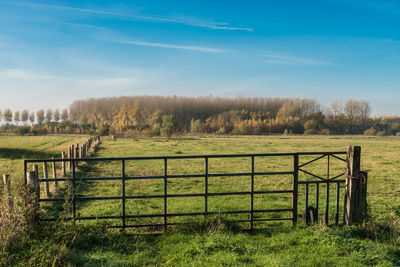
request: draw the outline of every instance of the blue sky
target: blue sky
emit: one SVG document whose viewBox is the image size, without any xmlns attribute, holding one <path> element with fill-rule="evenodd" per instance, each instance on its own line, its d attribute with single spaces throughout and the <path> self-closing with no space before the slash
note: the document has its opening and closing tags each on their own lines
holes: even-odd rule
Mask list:
<svg viewBox="0 0 400 267">
<path fill-rule="evenodd" d="M 237 97 L 291 97 L 314 98 L 327 105 L 331 100 L 366 99 L 371 103 L 374 115 L 400 115 L 400 1 L 396 0 L 262 1 L 192 1 L 188 0 L 172 1 L 4 1 L 0 1 L 0 108 L 27 109 L 66 107 L 74 100 L 95 97 L 129 95 L 168 95 Z"/>
</svg>

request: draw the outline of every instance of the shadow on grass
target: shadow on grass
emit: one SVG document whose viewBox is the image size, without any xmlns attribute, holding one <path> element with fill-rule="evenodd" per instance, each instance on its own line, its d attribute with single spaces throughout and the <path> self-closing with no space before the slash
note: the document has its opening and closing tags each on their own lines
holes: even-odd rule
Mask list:
<svg viewBox="0 0 400 267">
<path fill-rule="evenodd" d="M 72 189 L 73 189 L 72 180 L 70 180 L 65 182 L 63 187 L 59 187 L 58 191 L 52 196 L 55 198 L 61 198 L 65 200 L 55 201 L 44 207 L 44 213 L 46 214 L 46 218 L 56 218 L 59 222 L 59 220 L 63 220 L 69 217 L 72 217 L 73 211 L 73 205 L 72 198 L 73 200 Z M 81 163 L 76 170 L 76 177 L 87 177 L 87 174 L 96 171 L 96 161 L 86 161 L 88 162 Z M 86 192 L 90 189 L 91 181 L 81 181 L 77 180 L 79 181 L 75 181 L 75 196 L 78 197 L 82 196 Z M 98 147 L 93 151 L 91 156 L 94 157 L 99 149 Z M 81 207 L 85 204 L 78 203 L 77 208 Z M 71 179 L 71 172 L 66 175 Z"/>
<path fill-rule="evenodd" d="M 23 149 L 2 148 L 0 148 L 0 158 L 15 159 L 31 159 L 46 158 L 50 158 L 58 155 L 59 154 L 44 152 L 35 150 Z"/>
</svg>

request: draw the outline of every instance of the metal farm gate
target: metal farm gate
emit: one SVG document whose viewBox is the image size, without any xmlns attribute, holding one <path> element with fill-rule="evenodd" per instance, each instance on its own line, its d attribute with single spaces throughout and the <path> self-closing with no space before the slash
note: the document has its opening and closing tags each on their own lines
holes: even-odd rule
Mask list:
<svg viewBox="0 0 400 267">
<path fill-rule="evenodd" d="M 112 220 L 120 223 L 109 224 L 113 228 L 146 227 L 151 230 L 158 229 L 167 229 L 168 226 L 181 223 L 171 219 L 178 217 L 206 216 L 212 214 L 239 215 L 243 216 L 234 218 L 232 222 L 240 223 L 249 229 L 257 228 L 257 223 L 272 221 L 289 221 L 295 226 L 302 212 L 305 222 L 321 220 L 328 225 L 330 217 L 334 223 L 338 224 L 343 221 L 339 219 L 343 214 L 344 197 L 340 199 L 340 191 L 344 191 L 344 178 L 346 171 L 346 151 L 339 152 L 315 152 L 252 154 L 176 156 L 142 157 L 97 158 L 24 160 L 24 169 L 27 176 L 33 172 L 28 172 L 32 167 L 37 170 L 34 174 L 39 182 L 38 202 L 44 205 L 68 202 L 71 207 L 70 215 L 62 219 L 73 220 Z M 111 215 L 98 214 L 87 216 L 80 214 L 79 203 L 94 201 L 100 204 L 108 200 L 118 201 L 117 214 Z M 232 179 L 239 177 L 249 182 L 249 187 L 244 190 L 240 190 L 217 192 L 210 190 L 209 186 L 216 177 L 221 178 Z M 118 186 L 117 195 L 99 195 L 83 196 L 78 189 L 81 183 L 103 183 L 114 181 L 113 187 Z M 169 201 L 177 198 L 188 200 L 192 198 L 202 199 L 202 210 L 188 211 L 182 212 L 169 210 Z M 211 162 L 218 160 L 217 164 L 230 159 L 245 160 L 248 171 L 239 171 L 225 172 L 211 171 Z M 129 208 L 127 202 L 137 201 L 146 199 L 158 199 L 162 205 L 157 213 L 133 211 Z M 170 192 L 169 182 L 179 183 L 183 179 L 202 179 L 199 187 L 201 191 L 196 193 L 178 192 Z M 171 162 L 185 165 L 185 160 L 195 160 L 203 162 L 201 172 L 185 174 L 173 173 L 168 167 Z M 143 194 L 127 189 L 126 184 L 131 181 L 147 181 L 158 181 L 161 189 L 152 193 Z M 119 175 L 114 175 L 107 177 L 98 177 L 85 170 L 85 165 L 110 164 L 119 169 Z M 44 165 L 51 163 L 54 169 L 61 164 L 68 165 L 70 170 L 65 177 L 57 178 L 57 175 L 49 179 L 47 173 L 40 174 L 36 165 L 40 163 Z M 224 202 L 227 196 L 232 200 L 241 196 L 247 196 L 246 200 L 241 199 L 237 202 L 248 207 L 238 210 L 230 210 L 224 209 L 216 210 L 209 207 L 210 198 L 216 203 Z M 156 163 L 163 169 L 156 175 L 149 175 L 144 171 L 127 173 L 126 168 L 127 164 L 140 166 L 141 162 L 149 162 Z M 265 179 L 273 183 L 277 176 L 289 178 L 289 188 L 269 190 L 265 188 L 260 189 L 258 185 L 259 179 L 265 184 Z M 63 195 L 45 195 L 43 191 L 51 185 L 64 182 L 70 193 Z M 289 202 L 288 207 L 276 208 L 268 208 L 268 196 L 280 196 L 285 195 Z M 282 161 L 291 162 L 285 166 L 285 170 L 260 171 L 261 167 L 266 166 L 268 161 L 278 162 Z M 265 196 L 264 208 L 255 207 L 255 199 L 260 196 Z M 59 219 L 59 215 L 41 218 L 46 221 L 55 221 Z M 309 169 L 312 165 L 315 168 L 323 168 L 322 174 Z M 286 216 L 267 217 L 263 215 L 270 214 L 288 214 Z M 335 202 L 330 205 L 330 201 L 333 197 Z M 146 218 L 145 223 L 139 221 Z M 315 206 L 310 208 L 310 202 Z M 310 198 L 311 193 L 314 197 Z"/>
</svg>

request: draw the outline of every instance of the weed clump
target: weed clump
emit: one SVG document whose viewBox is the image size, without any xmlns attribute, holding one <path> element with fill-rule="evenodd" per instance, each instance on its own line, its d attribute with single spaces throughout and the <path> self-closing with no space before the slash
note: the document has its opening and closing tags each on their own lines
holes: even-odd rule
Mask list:
<svg viewBox="0 0 400 267">
<path fill-rule="evenodd" d="M 0 246 L 3 252 L 11 248 L 25 238 L 32 235 L 36 232 L 38 224 L 38 209 L 33 204 L 31 197 L 32 189 L 24 185 L 18 185 L 18 190 L 16 195 L 7 192 L 3 192 L 0 204 Z"/>
</svg>

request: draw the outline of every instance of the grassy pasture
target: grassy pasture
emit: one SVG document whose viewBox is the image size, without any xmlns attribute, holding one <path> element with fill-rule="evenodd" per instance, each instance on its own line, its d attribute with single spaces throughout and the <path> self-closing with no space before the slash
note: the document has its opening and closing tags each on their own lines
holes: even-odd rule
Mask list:
<svg viewBox="0 0 400 267">
<path fill-rule="evenodd" d="M 10 178 L 14 181 L 19 179 L 22 180 L 23 174 L 23 160 L 26 159 L 49 158 L 53 157 L 57 158 L 61 157 L 61 152 L 66 151 L 71 144 L 82 143 L 88 139 L 88 137 L 83 135 L 61 135 L 39 136 L 24 136 L 4 135 L 0 135 L 0 174 L 10 174 Z"/>
<path fill-rule="evenodd" d="M 310 137 L 296 136 L 188 136 L 169 139 L 158 138 L 119 139 L 115 141 L 105 138 L 97 153 L 96 157 L 113 157 L 179 155 L 294 152 L 313 151 L 344 151 L 349 144 L 362 146 L 362 169 L 369 170 L 368 203 L 374 222 L 373 226 L 359 227 L 328 227 L 320 226 L 290 228 L 290 222 L 259 224 L 270 228 L 252 233 L 233 230 L 217 219 L 201 223 L 193 223 L 193 229 L 181 228 L 160 236 L 132 232 L 122 233 L 112 230 L 104 231 L 92 226 L 101 222 L 80 222 L 73 227 L 77 234 L 75 241 L 70 243 L 65 253 L 66 261 L 73 265 L 97 266 L 101 265 L 124 266 L 158 265 L 199 266 L 207 265 L 220 266 L 247 265 L 263 266 L 268 265 L 324 266 L 329 265 L 341 266 L 345 265 L 356 266 L 372 265 L 393 266 L 400 265 L 400 238 L 390 234 L 386 229 L 388 225 L 398 230 L 400 213 L 400 192 L 398 184 L 400 172 L 398 153 L 400 146 L 400 138 L 331 137 L 327 136 Z M 0 166 L 15 177 L 22 175 L 22 158 L 27 154 L 29 158 L 57 156 L 72 143 L 78 143 L 87 138 L 78 136 L 23 137 L 0 136 L 0 149 L 19 148 L 20 143 L 28 144 L 32 153 L 19 153 L 13 159 L 6 153 L 1 153 Z M 105 200 L 78 203 L 78 213 L 83 216 L 96 215 L 121 215 L 121 201 Z M 87 196 L 115 196 L 121 194 L 121 181 L 99 181 L 80 183 L 79 194 Z M 250 177 L 209 177 L 209 192 L 249 191 Z M 245 172 L 250 171 L 250 160 L 246 158 L 209 159 L 209 173 Z M 248 209 L 250 196 L 221 196 L 209 198 L 209 210 L 225 210 Z M 202 193 L 204 189 L 204 178 L 172 179 L 168 183 L 168 193 Z M 126 170 L 127 176 L 150 175 L 163 175 L 163 161 L 127 162 Z M 182 161 L 174 160 L 168 161 L 168 173 L 181 174 L 204 174 L 204 160 L 191 159 Z M 126 194 L 163 194 L 163 180 L 136 181 L 127 181 Z M 127 200 L 127 214 L 144 213 L 161 213 L 164 199 Z M 121 162 L 91 164 L 84 167 L 85 172 L 78 174 L 84 176 L 110 177 L 121 175 Z M 289 157 L 274 158 L 256 158 L 256 171 L 292 171 L 293 160 Z M 204 197 L 171 199 L 168 204 L 168 212 L 185 212 L 202 211 L 204 207 Z M 291 189 L 292 177 L 284 176 L 255 177 L 255 190 Z M 255 209 L 280 208 L 291 208 L 291 194 L 256 196 Z M 326 158 L 309 165 L 306 169 L 324 176 L 326 169 Z M 332 160 L 331 176 L 340 173 L 346 167 L 339 161 Z M 51 241 L 45 251 L 59 251 L 62 245 L 50 237 L 45 237 Z M 335 189 L 332 185 L 331 192 L 330 221 L 334 215 Z M 291 217 L 289 213 L 262 214 L 263 217 Z M 325 189 L 320 187 L 321 220 L 323 211 Z M 300 187 L 299 213 L 304 202 L 304 187 Z M 42 241 L 30 245 L 38 250 L 44 250 Z M 314 204 L 314 188 L 310 187 L 310 204 Z M 139 223 L 154 222 L 162 223 L 162 219 L 157 220 L 143 219 Z M 32 255 L 20 253 L 19 257 L 23 262 Z M 225 219 L 244 218 L 248 215 L 235 215 Z M 301 163 L 306 162 L 313 157 L 300 158 Z M 109 224 L 120 224 L 120 220 L 105 222 Z M 171 218 L 171 221 L 180 221 L 186 218 Z M 310 179 L 305 175 L 301 175 L 300 180 Z M 343 207 L 342 200 L 339 207 L 342 213 Z"/>
<path fill-rule="evenodd" d="M 113 141 L 106 139 L 97 154 L 98 157 L 118 157 L 174 155 L 223 154 L 324 151 L 345 151 L 348 144 L 358 145 L 362 146 L 362 170 L 369 170 L 369 202 L 371 213 L 377 216 L 388 216 L 399 209 L 400 192 L 397 185 L 400 163 L 397 156 L 400 146 L 400 139 L 396 138 L 334 137 L 308 137 L 298 136 L 290 137 L 268 136 L 204 137 L 193 136 L 172 139 L 168 141 L 162 138 L 120 139 Z M 209 177 L 209 192 L 250 191 L 250 176 L 238 177 Z M 209 173 L 251 172 L 250 158 L 209 159 Z M 126 165 L 126 174 L 130 176 L 163 175 L 163 160 L 151 160 L 149 161 L 128 161 Z M 209 198 L 209 210 L 228 210 L 249 208 L 250 196 L 218 196 Z M 204 174 L 204 159 L 168 160 L 168 174 Z M 135 180 L 126 182 L 127 195 L 163 194 L 163 180 Z M 189 179 L 169 179 L 168 190 L 169 194 L 180 193 L 204 193 L 204 178 L 191 178 Z M 293 167 L 293 157 L 255 158 L 255 171 L 291 171 Z M 292 179 L 291 175 L 281 176 L 255 177 L 255 190 L 280 190 L 291 189 Z M 279 194 L 277 195 L 260 195 L 255 197 L 255 209 L 278 208 L 291 208 L 291 194 Z M 121 181 L 91 182 L 88 190 L 81 194 L 113 196 L 121 195 Z M 204 202 L 202 197 L 172 199 L 167 212 L 203 211 Z M 121 162 L 102 162 L 95 165 L 94 169 L 82 175 L 106 177 L 121 176 Z M 132 201 L 127 206 L 130 212 L 158 213 L 162 211 L 162 199 Z M 104 201 L 102 205 L 94 204 L 107 215 L 120 215 L 120 202 Z M 326 176 L 326 159 L 321 159 L 304 168 L 322 176 Z M 345 171 L 345 163 L 331 158 L 330 177 Z M 94 205 L 83 203 L 80 210 L 82 215 L 94 215 Z M 330 214 L 333 218 L 336 188 L 331 184 L 330 193 Z M 325 186 L 320 187 L 320 206 L 324 206 L 325 196 Z M 304 186 L 300 186 L 299 206 L 304 203 Z M 315 203 L 314 196 L 315 188 L 310 185 L 310 205 Z M 300 156 L 300 164 L 315 158 L 315 156 Z M 299 180 L 316 180 L 300 172 Z M 343 201 L 340 201 L 340 211 L 343 212 Z M 344 188 L 339 193 L 343 197 Z M 288 213 L 283 217 L 290 217 Z M 272 214 L 276 217 L 281 214 Z"/>
</svg>

